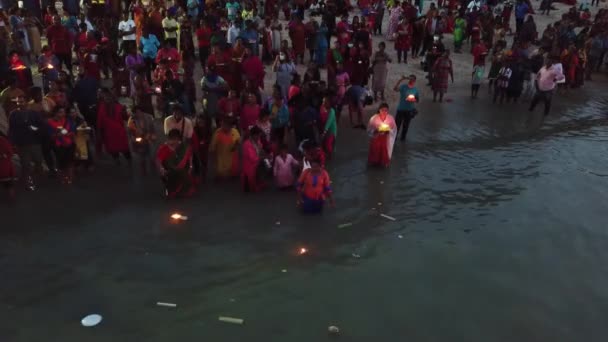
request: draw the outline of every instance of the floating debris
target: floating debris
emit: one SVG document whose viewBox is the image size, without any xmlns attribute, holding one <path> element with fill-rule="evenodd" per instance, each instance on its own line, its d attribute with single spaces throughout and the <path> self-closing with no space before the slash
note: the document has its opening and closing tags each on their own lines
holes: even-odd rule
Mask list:
<svg viewBox="0 0 608 342">
<path fill-rule="evenodd" d="M 384 218 L 392 221 L 396 221 L 396 218 L 393 217 L 385 214 L 380 214 L 380 216 Z"/>
<path fill-rule="evenodd" d="M 92 314 L 85 317 L 81 320 L 81 324 L 86 327 L 92 327 L 98 325 L 102 320 L 103 319 L 101 315 L 96 314 Z"/>
<path fill-rule="evenodd" d="M 222 322 L 242 325 L 244 322 L 244 320 L 239 318 L 230 317 L 224 316 L 219 316 L 218 320 Z"/>
<path fill-rule="evenodd" d="M 328 332 L 332 334 L 338 334 L 340 331 L 339 327 L 333 325 L 328 327 Z"/>
<path fill-rule="evenodd" d="M 384 184 L 384 181 L 380 181 L 380 184 Z"/>
<path fill-rule="evenodd" d="M 338 227 L 340 229 L 349 227 L 353 225 L 353 223 L 352 222 L 348 222 L 348 223 L 339 224 Z"/>
<path fill-rule="evenodd" d="M 237 301 L 233 298 L 230 298 L 229 300 L 230 302 L 234 302 Z"/>
<path fill-rule="evenodd" d="M 282 269 L 281 272 L 283 273 L 287 273 L 287 269 Z"/>
<path fill-rule="evenodd" d="M 403 235 L 399 234 L 397 237 L 400 239 L 404 238 L 403 237 Z"/>
<path fill-rule="evenodd" d="M 174 308 L 177 307 L 177 304 L 173 303 L 161 302 L 157 302 L 156 305 L 159 306 L 166 307 L 170 307 Z"/>
<path fill-rule="evenodd" d="M 282 222 L 278 221 L 277 220 L 276 225 L 281 225 L 281 223 Z"/>
<path fill-rule="evenodd" d="M 377 204 L 378 206 L 382 206 L 384 204 L 382 202 L 378 202 Z"/>
<path fill-rule="evenodd" d="M 360 255 L 356 253 L 352 253 L 352 255 L 351 253 L 352 257 L 357 258 L 361 258 L 361 255 Z"/>
</svg>

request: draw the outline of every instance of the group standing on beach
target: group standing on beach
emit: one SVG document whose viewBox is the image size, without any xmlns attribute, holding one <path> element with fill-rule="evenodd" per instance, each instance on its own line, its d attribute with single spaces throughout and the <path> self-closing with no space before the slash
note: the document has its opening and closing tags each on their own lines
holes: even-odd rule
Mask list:
<svg viewBox="0 0 608 342">
<path fill-rule="evenodd" d="M 192 0 L 174 3 L 130 1 L 122 11 L 119 3 L 100 7 L 98 2 L 81 8 L 63 8 L 60 13 L 50 5 L 39 18 L 31 8 L 0 11 L 0 75 L 4 83 L 0 104 L 9 121 L 8 134 L 0 136 L 0 181 L 14 194 L 16 175 L 13 159 L 20 157 L 21 178 L 29 190 L 36 189 L 37 179 L 43 171 L 69 185 L 78 172 L 91 171 L 104 151 L 117 162 L 135 160 L 144 175 L 152 164 L 159 172 L 167 197 L 192 196 L 207 178 L 210 164 L 216 181 L 239 179 L 244 192 L 261 192 L 272 183 L 279 189 L 296 188 L 298 203 L 305 212 L 320 212 L 326 199 L 333 203 L 329 176 L 325 167 L 334 155 L 342 111 L 346 107 L 352 128 L 365 129 L 369 137 L 368 165 L 388 168 L 399 131 L 404 142 L 420 98 L 414 74 L 403 78 L 392 89 L 399 94 L 395 118 L 384 101 L 389 63 L 407 63 L 422 58 L 434 101 L 442 102 L 454 75 L 450 52 L 442 42 L 444 34 L 454 34 L 454 51 L 460 53 L 465 42 L 469 41 L 473 58 L 472 95 L 475 99 L 485 74 L 486 56 L 490 63 L 489 78 L 494 100 L 517 99 L 519 82 L 534 84 L 530 77 L 537 73 L 537 88 L 530 109 L 543 100 L 547 114 L 554 86 L 562 80 L 554 59 L 557 50 L 567 88 L 577 87 L 602 65 L 608 48 L 606 28 L 607 12 L 601 9 L 593 20 L 586 9 L 573 9 L 538 38 L 529 2 L 519 1 L 514 8 L 517 26 L 512 48 L 505 47 L 512 7 L 509 3 L 452 1 L 433 3 L 423 15 L 420 3 L 375 0 L 357 2 L 362 15 L 349 18 L 350 7 L 343 1 L 266 1 L 263 6 L 251 1 L 218 1 L 203 3 Z M 386 40 L 393 42 L 398 60 L 393 61 L 386 52 L 387 44 L 381 41 L 374 50 L 372 35 L 381 35 L 385 8 L 389 9 Z M 374 103 L 381 103 L 366 125 L 363 119 L 363 108 Z M 264 80 L 269 77 L 266 70 L 273 72 L 275 81 L 269 96 L 264 96 Z M 298 75 L 296 65 L 309 61 L 305 74 Z M 120 97 L 130 97 L 134 106 L 126 107 L 118 101 Z M 42 85 L 34 85 L 32 69 L 41 75 Z M 204 72 L 200 82 L 193 77 L 198 64 Z M 161 132 L 155 127 L 156 117 L 164 118 Z M 38 47 L 41 34 L 47 37 L 48 45 Z M 278 21 L 281 13 L 289 23 L 284 26 Z M 538 51 L 528 54 L 533 44 L 540 44 Z M 320 69 L 327 68 L 327 78 L 322 80 Z M 586 26 L 577 36 L 573 30 L 579 26 Z"/>
</svg>

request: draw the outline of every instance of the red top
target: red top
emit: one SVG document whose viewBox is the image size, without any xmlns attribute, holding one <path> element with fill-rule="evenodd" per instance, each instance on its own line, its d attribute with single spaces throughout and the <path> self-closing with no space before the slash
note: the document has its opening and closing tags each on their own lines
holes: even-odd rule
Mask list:
<svg viewBox="0 0 608 342">
<path fill-rule="evenodd" d="M 156 59 L 156 63 L 160 65 L 160 61 L 164 59 L 168 60 L 168 64 L 171 69 L 173 72 L 177 72 L 178 70 L 180 59 L 180 55 L 177 49 L 173 48 L 165 49 L 167 48 L 163 48 L 158 51 Z"/>
<path fill-rule="evenodd" d="M 472 52 L 474 60 L 473 63 L 474 66 L 479 65 L 484 65 L 485 63 L 485 58 L 488 53 L 488 51 L 484 43 L 479 43 L 473 48 Z"/>
<path fill-rule="evenodd" d="M 196 30 L 196 34 L 198 42 L 198 46 L 201 47 L 209 47 L 212 33 L 211 29 L 207 27 L 202 27 Z"/>
<path fill-rule="evenodd" d="M 47 38 L 50 43 L 51 48 L 55 54 L 67 54 L 71 52 L 72 42 L 72 37 L 70 33 L 66 28 L 61 25 L 52 25 L 47 30 Z"/>
<path fill-rule="evenodd" d="M 72 145 L 73 141 L 74 129 L 72 123 L 67 120 L 64 116 L 62 119 L 56 120 L 53 118 L 48 119 L 48 124 L 51 129 L 54 142 L 56 146 L 64 147 L 68 147 Z"/>
<path fill-rule="evenodd" d="M 226 115 L 231 112 L 233 117 L 239 117 L 240 115 L 241 109 L 240 102 L 238 98 L 230 98 L 224 97 L 219 100 L 218 105 L 219 110 L 222 114 Z"/>
</svg>

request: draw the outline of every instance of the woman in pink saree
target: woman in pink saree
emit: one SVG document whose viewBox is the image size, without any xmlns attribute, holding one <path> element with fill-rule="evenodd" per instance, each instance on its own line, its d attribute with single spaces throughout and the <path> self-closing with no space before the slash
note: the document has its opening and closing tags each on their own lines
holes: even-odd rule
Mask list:
<svg viewBox="0 0 608 342">
<path fill-rule="evenodd" d="M 260 175 L 258 173 L 258 168 L 263 166 L 261 157 L 262 153 L 261 137 L 262 131 L 257 127 L 253 127 L 250 131 L 249 138 L 244 141 L 242 148 L 242 160 L 241 181 L 242 187 L 244 192 L 257 192 L 263 189 L 263 183 L 260 179 Z"/>
</svg>

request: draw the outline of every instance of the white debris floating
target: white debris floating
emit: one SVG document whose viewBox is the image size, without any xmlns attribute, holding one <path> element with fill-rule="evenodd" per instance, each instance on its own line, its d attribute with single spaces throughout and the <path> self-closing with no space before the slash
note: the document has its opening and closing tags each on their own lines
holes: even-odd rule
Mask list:
<svg viewBox="0 0 608 342">
<path fill-rule="evenodd" d="M 380 216 L 391 221 L 396 221 L 396 218 L 393 217 L 385 214 L 380 214 Z"/>
<path fill-rule="evenodd" d="M 98 325 L 102 320 L 103 319 L 101 315 L 96 314 L 92 314 L 85 317 L 81 320 L 81 324 L 86 327 L 92 327 Z"/>
<path fill-rule="evenodd" d="M 229 317 L 225 316 L 219 316 L 219 321 L 227 323 L 236 324 L 240 324 L 241 326 L 244 322 L 244 320 L 240 318 Z"/>
<path fill-rule="evenodd" d="M 174 308 L 177 307 L 177 304 L 173 303 L 163 302 L 157 302 L 156 305 L 159 306 L 166 307 L 170 307 Z"/>
</svg>

